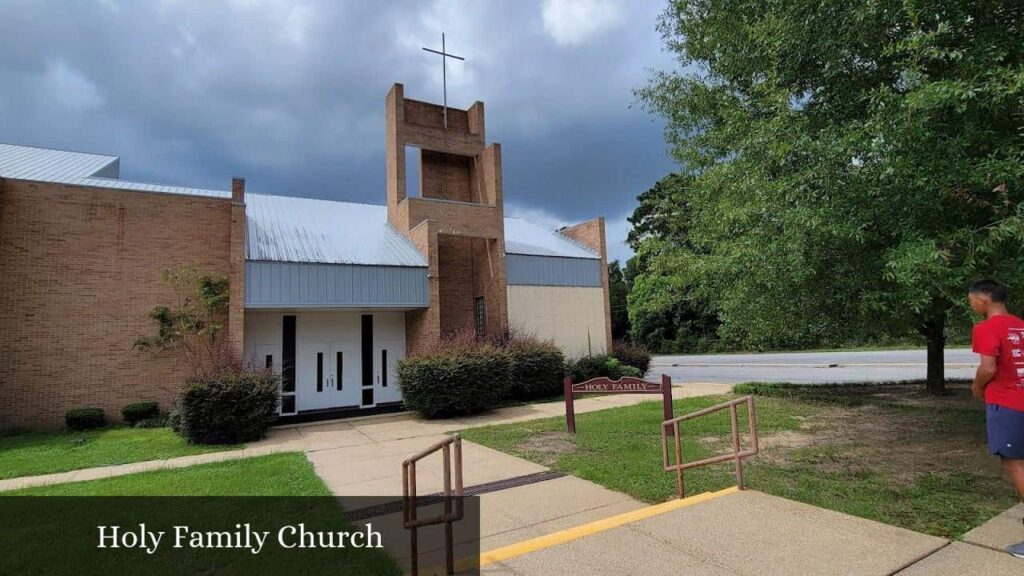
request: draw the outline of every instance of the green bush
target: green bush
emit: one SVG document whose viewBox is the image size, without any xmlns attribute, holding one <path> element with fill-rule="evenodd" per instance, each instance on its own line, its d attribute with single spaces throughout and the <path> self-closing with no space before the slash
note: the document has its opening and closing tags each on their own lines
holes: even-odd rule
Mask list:
<svg viewBox="0 0 1024 576">
<path fill-rule="evenodd" d="M 651 359 L 651 355 L 647 348 L 642 345 L 621 341 L 614 344 L 612 350 L 612 356 L 619 360 L 621 363 L 638 369 L 641 375 L 646 374 L 650 367 Z"/>
<path fill-rule="evenodd" d="M 105 418 L 104 411 L 99 408 L 78 408 L 67 411 L 65 415 L 65 422 L 66 426 L 69 430 L 78 431 L 96 429 L 105 426 Z"/>
<path fill-rule="evenodd" d="M 614 380 L 618 380 L 624 376 L 641 378 L 642 374 L 638 368 L 624 364 L 614 357 L 608 355 L 600 354 L 599 355 L 583 356 L 567 363 L 566 371 L 573 379 L 577 383 L 596 378 L 604 377 Z"/>
<path fill-rule="evenodd" d="M 544 342 L 532 339 L 512 340 L 505 348 L 511 363 L 511 397 L 520 400 L 532 400 L 559 395 L 563 390 L 564 357 L 560 348 L 550 342 Z"/>
<path fill-rule="evenodd" d="M 511 387 L 511 357 L 504 349 L 488 344 L 482 344 L 477 346 L 457 346 L 425 356 L 407 357 L 399 361 L 396 368 L 398 382 L 406 407 L 428 418 L 445 417 L 474 414 L 495 408 L 507 402 Z"/>
<path fill-rule="evenodd" d="M 269 371 L 226 371 L 219 374 L 192 377 L 186 382 L 178 402 L 172 424 L 180 434 L 190 442 L 202 444 L 232 444 L 257 440 L 263 437 L 269 425 L 276 417 L 279 398 L 278 390 L 279 376 Z"/>
<path fill-rule="evenodd" d="M 129 404 L 123 407 L 121 411 L 122 417 L 126 424 L 134 426 L 141 421 L 154 418 L 159 416 L 158 402 L 153 401 L 146 401 L 137 403 Z"/>
</svg>

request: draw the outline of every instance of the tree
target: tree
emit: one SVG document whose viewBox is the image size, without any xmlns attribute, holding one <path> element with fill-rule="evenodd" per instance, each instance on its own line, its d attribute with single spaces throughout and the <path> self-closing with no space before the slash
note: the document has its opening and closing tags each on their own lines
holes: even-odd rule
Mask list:
<svg viewBox="0 0 1024 576">
<path fill-rule="evenodd" d="M 626 274 L 630 287 L 628 307 L 632 340 L 661 353 L 708 350 L 717 339 L 718 320 L 707 301 L 696 292 L 696 279 L 685 256 L 696 250 L 689 238 L 691 212 L 687 197 L 687 191 L 691 178 L 684 174 L 670 174 L 660 180 L 649 190 L 639 195 L 639 205 L 628 220 L 633 226 L 626 241 L 637 253 L 628 263 Z"/>
<path fill-rule="evenodd" d="M 958 316 L 969 280 L 988 275 L 1018 286 L 1022 278 L 1024 217 L 1020 202 L 1024 185 L 1024 19 L 1024 5 L 1017 1 L 887 0 L 868 2 L 725 0 L 671 0 L 658 25 L 669 49 L 676 54 L 683 71 L 658 73 L 636 94 L 647 109 L 666 118 L 666 140 L 691 181 L 686 196 L 692 213 L 689 239 L 695 249 L 669 248 L 700 276 L 698 292 L 713 300 L 722 322 L 721 337 L 752 346 L 798 345 L 916 329 L 928 344 L 928 390 L 939 394 L 944 388 L 942 352 L 948 318 Z"/>
<path fill-rule="evenodd" d="M 629 332 L 629 321 L 627 307 L 627 296 L 629 292 L 629 288 L 618 260 L 614 260 L 608 264 L 609 294 L 611 313 L 611 328 L 613 341 L 619 341 L 625 339 Z"/>
<path fill-rule="evenodd" d="M 149 315 L 157 325 L 157 335 L 141 337 L 135 341 L 134 348 L 141 350 L 169 351 L 179 354 L 189 367 L 194 375 L 215 373 L 241 368 L 240 359 L 234 357 L 224 331 L 227 319 L 229 299 L 229 278 L 198 272 L 194 265 L 179 270 L 165 269 L 162 273 L 164 281 L 175 290 L 177 301 L 174 307 L 156 306 Z"/>
</svg>

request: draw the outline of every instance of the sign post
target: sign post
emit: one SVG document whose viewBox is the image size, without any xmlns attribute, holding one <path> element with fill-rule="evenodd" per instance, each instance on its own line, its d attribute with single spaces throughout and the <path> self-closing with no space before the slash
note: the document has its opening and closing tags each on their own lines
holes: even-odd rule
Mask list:
<svg viewBox="0 0 1024 576">
<path fill-rule="evenodd" d="M 661 394 L 663 398 L 664 421 L 673 420 L 673 414 L 671 390 L 671 378 L 663 373 L 661 384 L 631 377 L 625 377 L 614 381 L 604 377 L 591 379 L 581 383 L 573 383 L 572 376 L 567 376 L 564 380 L 564 393 L 566 409 L 566 420 L 569 433 L 576 433 L 574 402 L 575 395 L 584 394 Z"/>
</svg>

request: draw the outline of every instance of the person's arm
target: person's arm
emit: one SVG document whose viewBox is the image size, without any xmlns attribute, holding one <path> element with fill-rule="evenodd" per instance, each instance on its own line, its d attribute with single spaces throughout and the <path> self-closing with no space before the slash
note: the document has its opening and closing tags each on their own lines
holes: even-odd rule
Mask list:
<svg viewBox="0 0 1024 576">
<path fill-rule="evenodd" d="M 979 399 L 983 399 L 986 385 L 995 377 L 997 370 L 997 360 L 995 356 L 981 354 L 979 364 L 971 388 L 972 394 Z"/>
</svg>

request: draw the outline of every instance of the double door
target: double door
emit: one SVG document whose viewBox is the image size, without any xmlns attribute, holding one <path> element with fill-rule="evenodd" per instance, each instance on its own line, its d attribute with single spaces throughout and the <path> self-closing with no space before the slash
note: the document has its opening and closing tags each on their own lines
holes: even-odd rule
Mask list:
<svg viewBox="0 0 1024 576">
<path fill-rule="evenodd" d="M 298 407 L 300 411 L 348 407 L 370 408 L 382 403 L 399 402 L 401 398 L 395 379 L 395 363 L 405 354 L 404 313 L 366 314 L 336 313 L 311 313 L 298 316 L 298 357 L 297 361 Z"/>
</svg>

